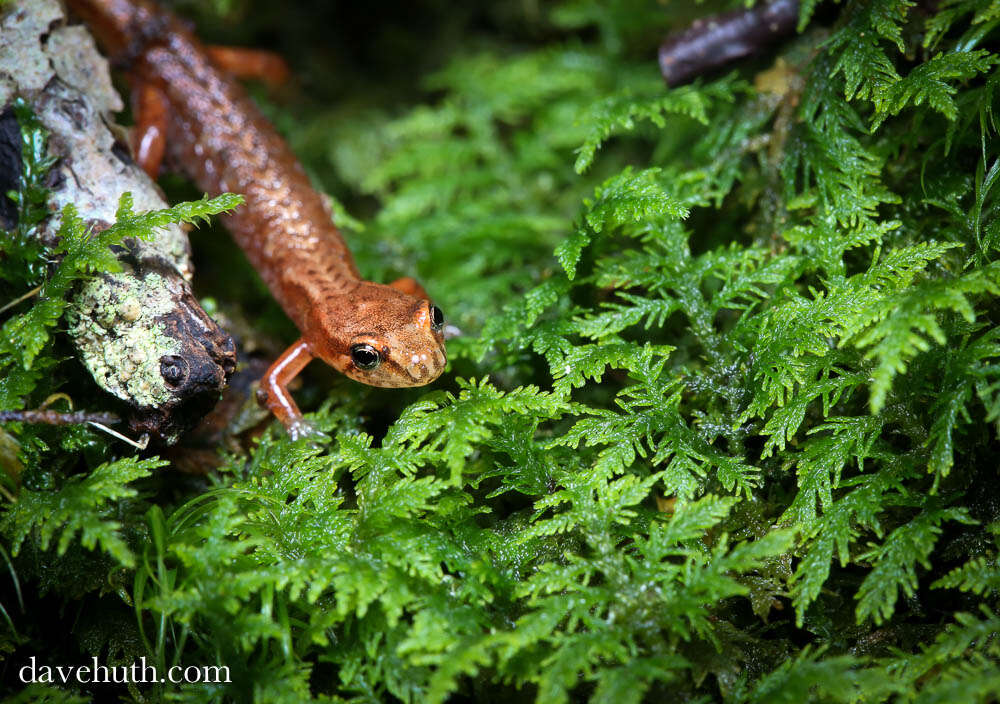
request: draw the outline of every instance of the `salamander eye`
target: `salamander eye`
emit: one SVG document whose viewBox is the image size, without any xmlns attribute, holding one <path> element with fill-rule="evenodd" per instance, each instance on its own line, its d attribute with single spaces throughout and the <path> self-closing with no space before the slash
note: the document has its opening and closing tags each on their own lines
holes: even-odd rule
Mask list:
<svg viewBox="0 0 1000 704">
<path fill-rule="evenodd" d="M 440 308 L 432 305 L 430 309 L 431 317 L 431 328 L 436 331 L 441 330 L 444 324 L 444 315 Z"/>
<path fill-rule="evenodd" d="M 365 370 L 369 370 L 373 369 L 379 365 L 381 361 L 381 357 L 378 351 L 372 345 L 366 344 L 357 344 L 351 347 L 351 355 L 353 363 L 359 368 Z"/>
</svg>

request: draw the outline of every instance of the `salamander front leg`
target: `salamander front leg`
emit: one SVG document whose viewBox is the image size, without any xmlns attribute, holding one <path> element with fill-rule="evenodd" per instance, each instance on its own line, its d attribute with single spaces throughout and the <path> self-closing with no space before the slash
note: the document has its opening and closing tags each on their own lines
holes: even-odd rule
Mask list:
<svg viewBox="0 0 1000 704">
<path fill-rule="evenodd" d="M 428 299 L 429 297 L 424 288 L 414 279 L 410 277 L 402 277 L 389 284 L 389 286 L 414 297 Z"/>
<path fill-rule="evenodd" d="M 290 72 L 288 66 L 282 57 L 276 53 L 264 50 L 237 47 L 219 46 L 207 46 L 206 51 L 218 67 L 238 78 L 260 79 L 273 89 L 278 87 L 287 82 Z"/>
<path fill-rule="evenodd" d="M 137 82 L 132 93 L 133 112 L 137 121 L 132 134 L 133 151 L 137 163 L 152 179 L 156 180 L 165 154 L 166 134 L 169 106 L 167 98 L 160 89 L 149 83 Z"/>
<path fill-rule="evenodd" d="M 258 394 L 259 401 L 265 405 L 285 427 L 292 439 L 298 439 L 315 433 L 304 419 L 302 414 L 287 388 L 288 384 L 306 367 L 313 357 L 306 342 L 300 339 L 286 350 L 271 366 L 263 376 Z"/>
</svg>

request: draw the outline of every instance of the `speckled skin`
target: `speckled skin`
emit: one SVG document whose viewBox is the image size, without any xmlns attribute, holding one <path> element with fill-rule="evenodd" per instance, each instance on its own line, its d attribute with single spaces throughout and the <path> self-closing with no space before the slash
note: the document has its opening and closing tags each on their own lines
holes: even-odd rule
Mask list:
<svg viewBox="0 0 1000 704">
<path fill-rule="evenodd" d="M 370 385 L 392 387 L 416 386 L 428 383 L 440 375 L 446 361 L 440 325 L 432 325 L 431 302 L 404 289 L 362 281 L 351 255 L 334 224 L 323 197 L 312 188 L 307 175 L 284 140 L 262 116 L 237 82 L 216 67 L 196 38 L 177 20 L 145 0 L 68 0 L 71 9 L 85 19 L 114 60 L 128 65 L 134 82 L 159 89 L 169 104 L 170 118 L 167 129 L 167 153 L 207 194 L 242 193 L 247 203 L 226 218 L 226 224 L 279 303 L 302 332 L 302 340 L 285 355 L 298 354 L 295 364 L 287 365 L 281 388 L 313 357 L 320 358 L 352 378 Z M 370 343 L 383 359 L 374 370 L 360 369 L 351 359 L 351 347 Z M 288 426 L 301 418 L 293 402 L 274 398 L 269 388 L 268 404 Z M 277 379 L 276 367 L 269 373 Z"/>
</svg>

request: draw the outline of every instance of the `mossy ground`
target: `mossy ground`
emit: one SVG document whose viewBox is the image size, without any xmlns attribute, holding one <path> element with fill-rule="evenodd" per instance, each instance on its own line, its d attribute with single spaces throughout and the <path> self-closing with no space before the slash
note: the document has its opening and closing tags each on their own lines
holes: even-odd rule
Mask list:
<svg viewBox="0 0 1000 704">
<path fill-rule="evenodd" d="M 802 32 L 730 72 L 667 91 L 652 58 L 662 34 L 724 4 L 601 2 L 388 5 L 375 14 L 321 4 L 220 3 L 187 7 L 209 40 L 270 46 L 287 54 L 299 78 L 283 95 L 256 94 L 318 181 L 344 205 L 341 219 L 364 274 L 379 281 L 416 275 L 464 335 L 449 344 L 451 369 L 434 387 L 407 391 L 369 389 L 311 368 L 299 397 L 332 439 L 321 448 L 289 441 L 274 427 L 246 454 L 228 446 L 222 468 L 197 477 L 139 459 L 86 429 L 16 427 L 24 484 L 0 523 L 10 575 L 2 583 L 4 684 L 14 690 L 18 666 L 33 654 L 54 664 L 149 661 L 230 667 L 232 685 L 115 689 L 127 699 L 205 701 L 459 701 L 988 702 L 1000 696 L 997 437 L 1000 402 L 998 156 L 995 117 L 1000 13 L 994 3 L 959 0 L 933 4 L 879 0 L 804 7 Z M 221 229 L 193 235 L 199 290 L 264 334 L 290 341 L 294 333 Z M 55 317 L 28 363 L 2 344 L 0 395 L 6 406 L 33 405 L 59 389 L 91 408 L 102 401 L 69 371 Z M 26 290 L 44 268 L 4 271 L 3 294 Z M 70 689 L 38 687 L 21 696 L 74 700 Z M 175 178 L 164 183 L 177 199 L 195 195 Z M 84 698 L 113 690 L 76 687 Z"/>
</svg>

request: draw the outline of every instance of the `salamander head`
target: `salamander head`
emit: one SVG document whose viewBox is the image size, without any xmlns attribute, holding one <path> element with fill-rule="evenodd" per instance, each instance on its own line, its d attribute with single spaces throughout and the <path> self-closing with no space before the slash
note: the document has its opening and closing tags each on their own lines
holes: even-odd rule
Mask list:
<svg viewBox="0 0 1000 704">
<path fill-rule="evenodd" d="M 443 313 L 428 300 L 412 296 L 385 285 L 362 282 L 359 287 L 329 308 L 321 323 L 324 339 L 316 340 L 306 337 L 313 354 L 356 381 L 379 387 L 409 387 L 427 385 L 441 374 L 447 362 L 442 331 L 444 324 Z"/>
</svg>

